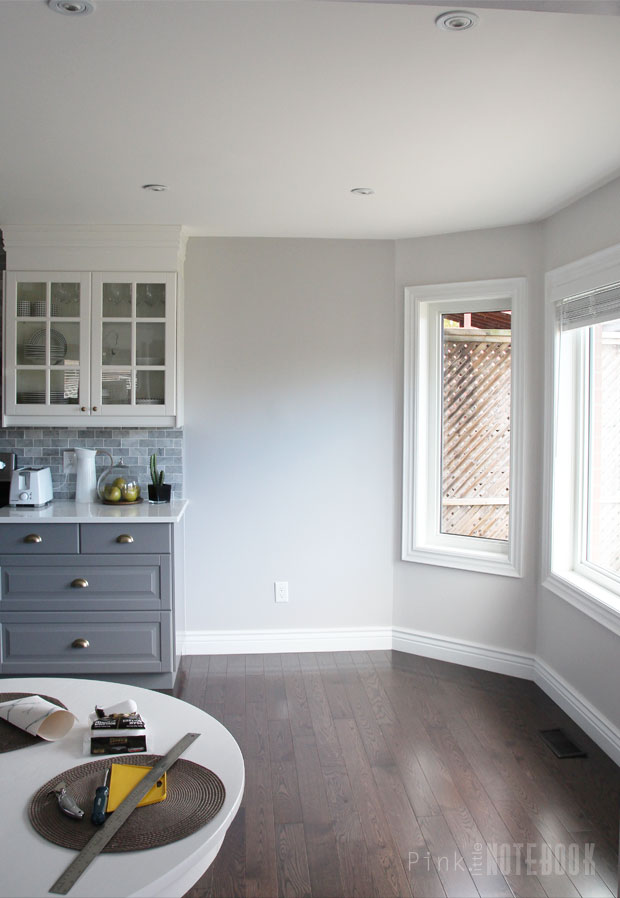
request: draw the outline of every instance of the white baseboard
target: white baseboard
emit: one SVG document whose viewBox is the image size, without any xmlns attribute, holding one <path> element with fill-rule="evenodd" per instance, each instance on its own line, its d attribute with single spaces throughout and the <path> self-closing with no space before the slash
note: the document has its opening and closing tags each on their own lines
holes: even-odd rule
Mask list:
<svg viewBox="0 0 620 898">
<path fill-rule="evenodd" d="M 620 730 L 541 659 L 534 656 L 496 649 L 483 645 L 448 639 L 417 631 L 393 628 L 393 649 L 436 659 L 532 680 L 587 733 L 594 742 L 613 759 L 615 763 L 620 764 Z"/>
<path fill-rule="evenodd" d="M 533 679 L 536 684 L 573 720 L 582 728 L 599 747 L 609 755 L 615 763 L 620 765 L 620 730 L 610 721 L 605 717 L 583 696 L 575 691 L 573 687 L 540 659 L 536 658 L 535 662 Z"/>
<path fill-rule="evenodd" d="M 507 650 L 499 650 L 483 645 L 447 638 L 403 628 L 394 628 L 392 649 L 448 662 L 527 679 L 533 679 L 534 661 L 532 656 Z"/>
<path fill-rule="evenodd" d="M 177 634 L 177 652 L 184 654 L 237 654 L 303 652 L 380 650 L 391 649 L 498 673 L 532 680 L 576 722 L 616 763 L 620 765 L 620 730 L 542 660 L 534 656 L 402 628 L 381 627 L 377 628 L 275 630 L 187 631 Z"/>
<path fill-rule="evenodd" d="M 267 653 L 380 650 L 392 648 L 392 627 L 381 627 L 380 628 L 330 629 L 203 631 L 187 631 L 177 635 L 177 650 L 182 654 L 242 654 Z"/>
</svg>

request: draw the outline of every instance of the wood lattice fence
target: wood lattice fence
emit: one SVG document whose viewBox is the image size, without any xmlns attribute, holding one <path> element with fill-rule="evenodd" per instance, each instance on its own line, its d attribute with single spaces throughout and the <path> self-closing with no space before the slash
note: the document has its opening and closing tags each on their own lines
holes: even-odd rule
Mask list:
<svg viewBox="0 0 620 898">
<path fill-rule="evenodd" d="M 444 327 L 443 360 L 442 458 L 442 498 L 441 531 L 445 533 L 507 540 L 509 535 L 511 361 L 510 331 L 459 327 Z M 620 404 L 615 401 L 615 386 L 620 380 L 620 337 L 617 332 L 607 333 L 597 326 L 597 357 L 592 410 L 590 496 L 587 558 L 594 563 L 620 574 Z"/>
<path fill-rule="evenodd" d="M 441 532 L 507 541 L 509 534 L 510 422 L 511 382 L 511 340 L 509 331 L 468 329 L 460 327 L 444 327 L 443 367 L 442 454 L 442 509 Z"/>
</svg>

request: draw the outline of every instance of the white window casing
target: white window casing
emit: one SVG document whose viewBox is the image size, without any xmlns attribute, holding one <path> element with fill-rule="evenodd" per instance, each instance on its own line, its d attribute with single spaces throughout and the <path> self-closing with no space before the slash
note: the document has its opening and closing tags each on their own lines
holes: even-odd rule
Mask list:
<svg viewBox="0 0 620 898">
<path fill-rule="evenodd" d="M 403 448 L 403 499 L 402 560 L 517 577 L 523 576 L 523 427 L 524 335 L 527 286 L 525 277 L 405 288 L 404 415 Z M 509 540 L 488 539 L 440 532 L 441 490 L 441 394 L 442 387 L 441 324 L 443 314 L 500 311 L 511 311 L 511 362 Z"/>
<path fill-rule="evenodd" d="M 585 561 L 585 504 L 587 500 L 586 473 L 587 438 L 590 412 L 586 384 L 589 327 L 620 318 L 620 245 L 546 273 L 546 329 L 544 516 L 542 567 L 542 581 L 544 586 L 604 626 L 620 634 L 620 578 Z"/>
</svg>

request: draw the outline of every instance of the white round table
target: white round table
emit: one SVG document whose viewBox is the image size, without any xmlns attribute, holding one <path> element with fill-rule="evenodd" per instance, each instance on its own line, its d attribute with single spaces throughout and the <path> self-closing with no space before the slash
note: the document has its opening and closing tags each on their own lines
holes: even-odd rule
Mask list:
<svg viewBox="0 0 620 898">
<path fill-rule="evenodd" d="M 164 755 L 187 731 L 202 734 L 181 757 L 213 770 L 224 783 L 226 794 L 224 805 L 212 821 L 191 835 L 165 846 L 143 851 L 100 854 L 69 891 L 71 898 L 180 898 L 200 877 L 213 861 L 241 802 L 244 786 L 244 765 L 240 749 L 232 736 L 218 721 L 193 706 L 172 697 L 136 687 L 100 681 L 42 677 L 0 679 L 0 692 L 42 693 L 58 699 L 79 718 L 70 733 L 58 742 L 34 745 L 0 755 L 0 895 L 4 898 L 49 898 L 49 889 L 77 853 L 53 844 L 36 833 L 29 820 L 28 811 L 31 798 L 41 785 L 64 770 L 96 759 L 84 753 L 83 741 L 88 730 L 87 717 L 96 704 L 105 707 L 130 698 L 134 699 L 148 726 L 147 752 Z"/>
</svg>

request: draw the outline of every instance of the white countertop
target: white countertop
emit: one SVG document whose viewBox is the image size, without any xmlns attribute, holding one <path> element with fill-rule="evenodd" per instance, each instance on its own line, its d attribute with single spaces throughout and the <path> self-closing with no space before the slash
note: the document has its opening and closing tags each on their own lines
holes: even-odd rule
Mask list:
<svg viewBox="0 0 620 898">
<path fill-rule="evenodd" d="M 139 504 L 118 506 L 95 503 L 77 503 L 73 501 L 54 500 L 51 504 L 43 508 L 15 507 L 0 507 L 0 524 L 11 523 L 31 523 L 35 522 L 64 523 L 112 522 L 121 519 L 129 519 L 136 523 L 179 523 L 189 502 L 185 499 L 173 499 L 170 503 L 152 504 L 146 500 Z"/>
</svg>

